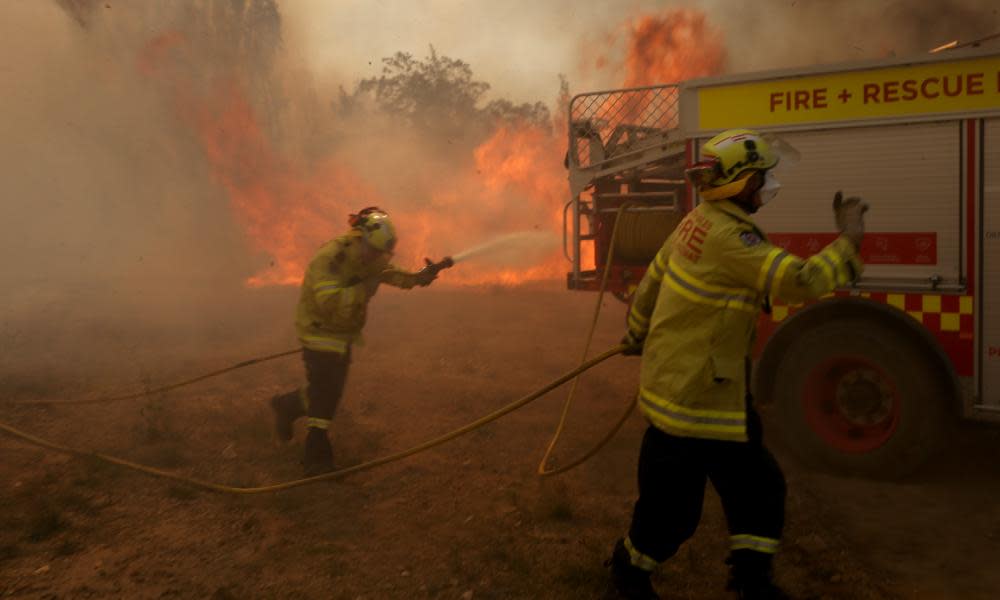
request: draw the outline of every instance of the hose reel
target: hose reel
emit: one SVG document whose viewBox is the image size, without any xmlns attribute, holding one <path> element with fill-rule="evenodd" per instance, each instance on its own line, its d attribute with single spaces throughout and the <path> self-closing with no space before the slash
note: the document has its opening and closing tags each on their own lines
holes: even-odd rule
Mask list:
<svg viewBox="0 0 1000 600">
<path fill-rule="evenodd" d="M 615 259 L 615 263 L 621 264 L 646 265 L 652 260 L 683 217 L 682 213 L 668 206 L 647 206 L 643 207 L 631 207 L 622 212 L 619 217 L 618 233 L 609 245 Z M 613 214 L 606 219 L 602 219 L 604 227 L 613 226 Z"/>
</svg>

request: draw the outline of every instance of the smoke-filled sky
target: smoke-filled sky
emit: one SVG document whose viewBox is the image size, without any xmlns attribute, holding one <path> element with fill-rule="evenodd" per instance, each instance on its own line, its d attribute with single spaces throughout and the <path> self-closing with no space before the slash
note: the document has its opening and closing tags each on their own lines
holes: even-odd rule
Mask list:
<svg viewBox="0 0 1000 600">
<path fill-rule="evenodd" d="M 743 3 L 736 0 L 665 1 L 647 0 L 584 2 L 577 0 L 513 0 L 505 2 L 446 0 L 389 1 L 385 0 L 285 0 L 281 7 L 297 43 L 311 66 L 349 79 L 368 76 L 379 68 L 379 58 L 399 49 L 423 55 L 430 43 L 446 55 L 464 58 L 495 88 L 518 102 L 548 99 L 560 73 L 569 76 L 576 91 L 618 84 L 613 72 L 595 72 L 591 59 L 604 53 L 607 37 L 619 35 L 629 19 L 675 7 L 691 7 L 705 11 L 709 24 L 721 31 L 729 51 L 728 71 L 734 72 L 883 57 L 893 51 L 900 56 L 920 52 L 954 39 L 968 41 L 1000 30 L 996 1 L 982 0 L 764 0 Z"/>
</svg>

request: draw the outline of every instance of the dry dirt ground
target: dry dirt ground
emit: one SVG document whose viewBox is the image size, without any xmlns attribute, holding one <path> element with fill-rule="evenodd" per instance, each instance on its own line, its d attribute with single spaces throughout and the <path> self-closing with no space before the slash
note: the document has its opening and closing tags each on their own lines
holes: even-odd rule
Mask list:
<svg viewBox="0 0 1000 600">
<path fill-rule="evenodd" d="M 469 599 L 598 598 L 606 582 L 604 560 L 627 525 L 635 490 L 635 468 L 643 421 L 635 414 L 607 449 L 578 469 L 553 479 L 539 480 L 534 470 L 558 416 L 565 388 L 485 428 L 418 456 L 341 480 L 269 495 L 238 497 L 202 492 L 98 463 L 55 454 L 0 434 L 0 598 L 202 598 Z M 578 359 L 595 296 L 565 291 L 556 283 L 531 289 L 383 291 L 372 301 L 366 345 L 358 350 L 332 434 L 336 463 L 343 467 L 416 444 L 497 408 L 571 369 Z M 779 580 L 794 597 L 821 599 L 926 598 L 992 599 L 1000 596 L 1000 507 L 1000 478 L 995 459 L 1000 440 L 994 429 L 967 427 L 947 453 L 907 482 L 884 483 L 843 479 L 805 472 L 780 453 L 789 481 L 787 537 L 778 561 Z M 63 443 L 110 453 L 209 480 L 246 486 L 297 478 L 302 429 L 292 446 L 274 444 L 267 399 L 301 381 L 302 364 L 293 356 L 167 394 L 107 406 L 0 408 L 0 420 Z M 289 322 L 296 290 L 249 291 L 247 302 L 196 324 L 182 320 L 170 327 L 83 320 L 43 358 L 51 368 L 0 372 L 2 399 L 59 399 L 141 389 L 296 346 Z M 726 535 L 718 498 L 709 493 L 703 522 L 694 538 L 655 576 L 664 598 L 724 599 Z M 586 375 L 556 462 L 571 459 L 607 430 L 635 390 L 638 360 L 616 357 Z M 623 305 L 609 298 L 596 336 L 595 352 L 617 343 L 623 328 Z"/>
</svg>

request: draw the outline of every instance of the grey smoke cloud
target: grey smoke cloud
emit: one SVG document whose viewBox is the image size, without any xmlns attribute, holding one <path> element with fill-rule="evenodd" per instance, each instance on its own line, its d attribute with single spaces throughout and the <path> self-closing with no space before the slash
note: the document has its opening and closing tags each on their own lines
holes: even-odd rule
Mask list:
<svg viewBox="0 0 1000 600">
<path fill-rule="evenodd" d="M 9 374 L 31 369 L 44 379 L 75 365 L 122 364 L 141 336 L 154 332 L 169 334 L 181 323 L 199 330 L 234 306 L 255 260 L 226 204 L 224 193 L 209 175 L 193 139 L 180 134 L 176 116 L 159 92 L 136 75 L 136 40 L 104 30 L 105 22 L 86 29 L 51 2 L 4 2 L 0 8 L 0 182 L 0 348 L 0 389 Z M 119 355 L 104 353 L 110 345 Z"/>
<path fill-rule="evenodd" d="M 551 98 L 559 72 L 568 75 L 575 92 L 617 85 L 620 74 L 595 72 L 580 63 L 585 56 L 603 48 L 620 23 L 635 16 L 684 6 L 706 11 L 709 21 L 723 33 L 729 50 L 731 73 L 882 57 L 893 51 L 897 55 L 920 53 L 952 39 L 972 40 L 1000 30 L 996 3 L 988 0 L 762 0 L 742 3 L 734 0 L 598 2 L 570 0 L 491 2 L 459 2 L 451 0 L 416 0 L 409 2 L 286 0 L 281 6 L 296 46 L 317 72 L 334 73 L 348 83 L 378 71 L 378 60 L 388 49 L 423 53 L 431 43 L 442 53 L 463 58 L 498 89 L 518 102 Z"/>
</svg>

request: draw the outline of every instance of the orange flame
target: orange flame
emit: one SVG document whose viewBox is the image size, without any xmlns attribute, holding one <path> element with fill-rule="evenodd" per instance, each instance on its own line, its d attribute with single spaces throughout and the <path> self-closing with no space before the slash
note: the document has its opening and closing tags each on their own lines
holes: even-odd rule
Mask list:
<svg viewBox="0 0 1000 600">
<path fill-rule="evenodd" d="M 381 200 L 370 186 L 351 170 L 331 158 L 304 172 L 276 153 L 260 124 L 238 78 L 216 78 L 206 84 L 196 85 L 192 75 L 176 67 L 173 52 L 184 53 L 186 40 L 182 33 L 168 32 L 152 39 L 140 54 L 137 66 L 142 73 L 163 83 L 183 123 L 189 126 L 202 147 L 214 178 L 227 192 L 234 215 L 245 231 L 253 249 L 271 257 L 270 266 L 247 279 L 248 286 L 295 285 L 301 282 L 304 268 L 316 248 L 342 228 L 348 213 L 358 207 L 346 205 L 345 200 L 365 205 L 380 204 Z"/>
<path fill-rule="evenodd" d="M 562 160 L 564 150 L 560 127 L 549 130 L 536 126 L 506 126 L 498 129 L 492 137 L 476 149 L 474 153 L 477 171 L 482 174 L 486 193 L 492 204 L 493 212 L 503 219 L 503 228 L 512 231 L 533 229 L 552 232 L 554 239 L 561 235 L 562 201 L 567 192 L 567 182 Z M 543 260 L 528 268 L 501 270 L 495 274 L 502 283 L 512 284 L 528 281 L 561 277 L 566 269 L 566 263 L 559 250 L 555 249 Z M 512 192 L 516 196 L 513 203 L 507 199 Z"/>
<path fill-rule="evenodd" d="M 708 26 L 704 12 L 693 9 L 674 9 L 659 15 L 643 16 L 629 24 L 630 33 L 625 64 L 626 76 L 622 86 L 631 87 L 677 82 L 687 79 L 719 74 L 725 65 L 726 51 L 720 34 Z"/>
<path fill-rule="evenodd" d="M 300 283 L 304 269 L 315 249 L 341 227 L 351 209 L 337 198 L 347 198 L 365 205 L 379 205 L 380 200 L 372 189 L 353 172 L 332 160 L 327 160 L 311 172 L 301 172 L 274 153 L 256 120 L 252 109 L 238 84 L 230 82 L 219 86 L 212 96 L 216 103 L 202 103 L 194 116 L 199 136 L 215 177 L 227 190 L 236 215 L 256 249 L 272 257 L 271 267 L 249 278 L 247 283 L 251 286 Z"/>
<path fill-rule="evenodd" d="M 474 150 L 474 170 L 457 174 L 445 188 L 435 192 L 428 209 L 417 211 L 402 209 L 393 213 L 404 231 L 400 248 L 402 265 L 409 264 L 424 256 L 438 257 L 456 253 L 507 233 L 526 231 L 550 233 L 553 245 L 540 253 L 535 252 L 530 263 L 504 266 L 488 261 L 468 262 L 442 276 L 444 282 L 463 285 L 499 284 L 514 285 L 530 281 L 547 280 L 563 276 L 567 265 L 556 242 L 561 234 L 561 200 L 565 194 L 565 174 L 561 162 L 561 137 L 543 127 L 525 124 L 499 127 L 491 137 Z"/>
<path fill-rule="evenodd" d="M 271 257 L 271 266 L 247 279 L 249 286 L 298 284 L 311 255 L 320 244 L 343 231 L 347 214 L 363 205 L 378 205 L 390 211 L 401 234 L 399 265 L 414 268 L 424 256 L 438 258 L 481 243 L 501 234 L 527 230 L 551 233 L 554 240 L 561 240 L 562 208 L 568 192 L 563 161 L 566 145 L 563 119 L 552 130 L 530 124 L 501 126 L 474 151 L 474 170 L 449 175 L 449 187 L 435 192 L 426 208 L 394 207 L 357 173 L 332 156 L 308 168 L 298 166 L 274 150 L 237 75 L 198 83 L 171 62 L 172 55 L 182 51 L 186 40 L 181 34 L 167 33 L 152 39 L 137 57 L 139 71 L 164 83 L 184 123 L 191 127 L 204 152 L 214 178 L 227 191 L 233 211 L 255 249 Z M 719 72 L 726 56 L 719 37 L 707 27 L 703 13 L 693 10 L 673 10 L 658 16 L 645 16 L 626 23 L 629 29 L 623 86 L 633 86 L 672 81 Z M 442 275 L 444 283 L 517 285 L 522 282 L 563 277 L 568 265 L 557 246 L 530 264 L 502 266 L 469 262 Z"/>
</svg>

